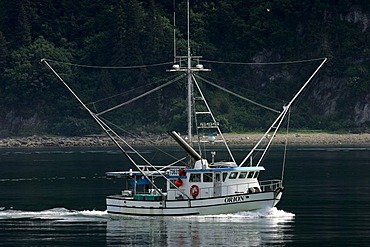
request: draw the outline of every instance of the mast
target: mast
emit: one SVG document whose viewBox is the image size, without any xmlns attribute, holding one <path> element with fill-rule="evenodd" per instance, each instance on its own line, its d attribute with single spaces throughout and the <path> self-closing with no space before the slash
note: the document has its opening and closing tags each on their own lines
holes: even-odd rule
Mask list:
<svg viewBox="0 0 370 247">
<path fill-rule="evenodd" d="M 202 65 L 199 64 L 199 60 L 201 56 L 191 56 L 190 39 L 190 5 L 189 0 L 187 0 L 187 52 L 186 56 L 177 56 L 176 53 L 175 25 L 175 5 L 174 8 L 174 46 L 173 44 L 174 50 L 174 60 L 175 62 L 172 69 L 166 71 L 175 72 L 185 72 L 187 79 L 186 83 L 187 85 L 187 100 L 186 98 L 187 104 L 187 139 L 188 143 L 192 143 L 193 135 L 193 71 L 211 71 L 208 69 L 204 69 Z M 197 65 L 194 67 L 192 67 L 192 60 L 197 60 Z"/>
<path fill-rule="evenodd" d="M 210 71 L 210 69 L 205 69 L 202 64 L 199 63 L 199 59 L 203 57 L 199 56 L 192 56 L 190 46 L 190 7 L 189 0 L 187 0 L 187 56 L 175 56 L 175 62 L 172 67 L 172 69 L 166 70 L 172 72 L 185 72 L 187 79 L 187 142 L 191 145 L 193 141 L 193 122 L 194 120 L 196 125 L 197 130 L 198 140 L 199 155 L 202 156 L 199 137 L 199 129 L 216 129 L 217 133 L 221 135 L 222 141 L 225 145 L 232 160 L 235 162 L 234 158 L 219 127 L 219 125 L 214 116 L 194 76 L 194 72 L 199 72 Z M 206 117 L 211 122 L 197 122 L 197 120 L 201 115 Z M 195 101 L 201 102 L 203 108 L 199 110 L 195 109 L 196 104 Z M 199 97 L 195 97 L 194 90 L 196 90 Z M 196 65 L 193 68 L 192 63 Z M 176 47 L 175 43 L 174 47 Z"/>
<path fill-rule="evenodd" d="M 192 79 L 191 62 L 190 41 L 190 9 L 189 0 L 187 0 L 187 92 L 188 90 L 187 99 L 187 107 L 188 105 L 187 111 L 188 117 L 187 115 L 188 123 L 188 142 L 191 143 L 192 141 Z"/>
<path fill-rule="evenodd" d="M 174 63 L 176 63 L 176 17 L 175 4 L 175 0 L 173 0 L 173 49 L 174 59 Z"/>
</svg>

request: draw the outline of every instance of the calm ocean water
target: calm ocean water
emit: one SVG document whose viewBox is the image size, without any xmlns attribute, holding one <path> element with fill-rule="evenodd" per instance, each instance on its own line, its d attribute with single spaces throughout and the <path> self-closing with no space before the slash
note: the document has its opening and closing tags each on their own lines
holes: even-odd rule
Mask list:
<svg viewBox="0 0 370 247">
<path fill-rule="evenodd" d="M 197 246 L 367 246 L 370 241 L 370 147 L 298 147 L 289 149 L 285 177 L 285 193 L 281 202 L 274 209 L 217 216 L 203 216 L 156 218 L 146 217 L 111 217 L 105 211 L 105 195 L 119 193 L 123 181 L 105 178 L 105 172 L 119 170 L 125 168 L 126 161 L 115 149 L 34 149 L 22 150 L 18 149 L 0 150 L 0 246 Z M 276 151 L 271 151 L 272 157 L 267 160 L 265 178 L 272 174 L 279 174 L 281 161 Z M 147 155 L 163 159 L 154 149 L 147 147 L 143 149 Z M 169 152 L 180 157 L 180 151 L 168 148 Z M 239 146 L 239 157 L 244 153 Z"/>
</svg>

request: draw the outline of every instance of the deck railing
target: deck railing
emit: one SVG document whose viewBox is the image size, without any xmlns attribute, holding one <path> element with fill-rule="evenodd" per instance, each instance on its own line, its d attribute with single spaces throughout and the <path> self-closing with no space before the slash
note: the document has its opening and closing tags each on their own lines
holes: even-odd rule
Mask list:
<svg viewBox="0 0 370 247">
<path fill-rule="evenodd" d="M 282 181 L 277 179 L 270 180 L 260 181 L 258 188 L 255 183 L 242 183 L 229 185 L 225 185 L 218 187 L 211 186 L 203 188 L 199 188 L 199 194 L 196 198 L 208 198 L 216 196 L 222 196 L 239 194 L 250 193 L 267 192 L 274 191 L 278 188 L 282 187 Z M 176 191 L 171 189 L 167 192 L 174 191 L 172 192 Z M 185 199 L 181 195 L 179 198 Z"/>
<path fill-rule="evenodd" d="M 277 188 L 282 187 L 282 183 L 281 180 L 275 179 L 274 180 L 270 180 L 260 181 L 259 183 L 259 187 L 256 186 L 256 183 L 246 183 L 227 185 L 221 186 L 217 189 L 220 191 L 220 195 L 224 196 L 227 195 L 239 194 L 250 193 L 267 192 L 271 191 L 275 191 Z M 200 198 L 204 198 L 213 197 L 215 192 L 217 193 L 216 188 L 212 186 L 213 187 L 210 187 L 200 188 L 199 195 Z"/>
<path fill-rule="evenodd" d="M 270 180 L 260 181 L 260 187 L 262 192 L 273 191 L 274 191 L 278 188 L 282 187 L 282 181 L 277 179 L 273 179 L 275 180 Z"/>
</svg>

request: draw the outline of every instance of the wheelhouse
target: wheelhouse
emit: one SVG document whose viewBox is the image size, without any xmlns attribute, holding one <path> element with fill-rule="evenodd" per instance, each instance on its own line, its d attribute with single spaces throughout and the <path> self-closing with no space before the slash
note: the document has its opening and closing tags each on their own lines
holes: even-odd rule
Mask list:
<svg viewBox="0 0 370 247">
<path fill-rule="evenodd" d="M 184 194 L 191 198 L 196 199 L 234 195 L 240 193 L 248 193 L 259 192 L 261 191 L 259 183 L 257 179 L 261 170 L 265 170 L 264 167 L 240 167 L 220 168 L 198 169 L 187 169 L 171 170 L 170 174 L 173 174 L 166 177 L 170 180 L 167 183 L 167 200 L 175 200 L 184 199 Z"/>
</svg>

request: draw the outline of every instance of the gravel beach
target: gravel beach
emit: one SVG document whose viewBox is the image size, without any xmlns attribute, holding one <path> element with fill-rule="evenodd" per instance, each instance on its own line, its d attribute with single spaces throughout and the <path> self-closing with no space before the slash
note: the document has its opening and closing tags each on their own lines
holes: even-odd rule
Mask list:
<svg viewBox="0 0 370 247">
<path fill-rule="evenodd" d="M 105 136 L 64 137 L 59 136 L 30 136 L 26 137 L 12 137 L 0 138 L 0 148 L 31 148 L 54 147 L 107 147 L 114 146 L 110 139 Z M 284 144 L 287 138 L 289 145 L 370 145 L 370 134 L 366 133 L 360 134 L 328 134 L 324 133 L 306 134 L 301 134 L 294 133 L 290 134 L 278 134 L 274 140 L 274 143 L 279 144 Z M 150 135 L 142 138 L 138 137 L 134 138 L 130 137 L 124 139 L 131 145 L 174 145 L 176 144 L 172 138 L 167 135 Z M 251 133 L 251 134 L 246 133 L 244 134 L 224 134 L 225 138 L 230 145 L 254 145 L 262 135 L 262 134 Z"/>
</svg>

